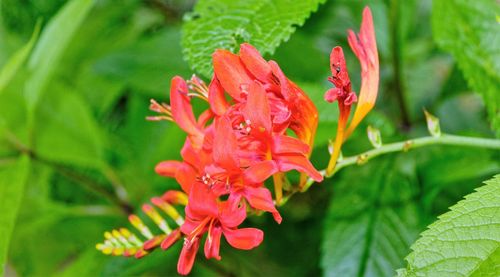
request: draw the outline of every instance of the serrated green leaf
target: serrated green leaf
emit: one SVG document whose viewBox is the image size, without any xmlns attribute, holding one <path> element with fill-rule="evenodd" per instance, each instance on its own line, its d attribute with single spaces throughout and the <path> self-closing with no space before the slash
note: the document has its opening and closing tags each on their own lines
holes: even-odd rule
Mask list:
<svg viewBox="0 0 500 277">
<path fill-rule="evenodd" d="M 29 61 L 28 67 L 32 74 L 26 85 L 25 92 L 29 111 L 33 110 L 48 82 L 59 64 L 61 56 L 80 25 L 93 5 L 94 0 L 72 0 L 65 4 L 61 9 L 51 20 L 43 30 L 40 38 L 34 49 Z"/>
<path fill-rule="evenodd" d="M 401 159 L 396 161 L 387 161 L 358 168 L 354 168 L 346 172 L 348 176 L 342 176 L 342 182 L 335 182 L 337 194 L 333 197 L 325 224 L 322 257 L 322 266 L 326 276 L 391 276 L 395 270 L 402 265 L 402 259 L 406 254 L 412 241 L 416 238 L 421 226 L 418 204 L 414 200 L 417 194 L 414 172 L 414 164 L 409 160 Z"/>
<path fill-rule="evenodd" d="M 428 230 L 422 233 L 422 237 L 412 245 L 413 252 L 406 258 L 408 265 L 406 270 L 402 270 L 398 273 L 403 276 L 500 276 L 500 175 L 496 175 L 473 193 L 466 196 L 464 200 L 451 207 L 450 211 L 440 216 L 438 221 L 430 225 Z"/>
<path fill-rule="evenodd" d="M 14 224 L 17 216 L 17 212 L 19 208 L 24 190 L 25 183 L 29 172 L 29 158 L 26 156 L 22 156 L 15 164 L 4 167 L 0 169 L 0 209 L 1 213 L 0 220 L 0 275 L 3 275 L 7 251 Z"/>
<path fill-rule="evenodd" d="M 41 22 L 39 21 L 35 28 L 32 35 L 30 39 L 24 46 L 14 53 L 0 71 L 0 93 L 2 93 L 4 89 L 15 75 L 28 57 L 38 37 L 41 25 Z"/>
<path fill-rule="evenodd" d="M 248 1 L 242 0 L 227 0 L 219 1 L 201 0 L 196 5 L 193 12 L 186 15 L 183 31 L 182 45 L 184 49 L 184 55 L 193 69 L 207 77 L 211 77 L 211 57 L 215 49 L 221 48 L 236 51 L 242 42 L 248 42 L 252 44 L 264 54 L 273 53 L 280 43 L 287 40 L 297 27 L 302 25 L 312 12 L 316 11 L 319 5 L 326 0 L 306 0 L 302 1 L 282 0 L 252 0 Z"/>
<path fill-rule="evenodd" d="M 469 84 L 474 90 L 482 95 L 494 128 L 500 137 L 500 95 L 497 90 L 500 86 L 500 49 L 500 43 L 500 26 L 496 18 L 500 13 L 500 5 L 494 1 L 486 0 L 469 1 L 465 0 L 438 0 L 433 2 L 433 12 L 432 17 L 434 38 L 441 47 L 453 55 Z"/>
</svg>

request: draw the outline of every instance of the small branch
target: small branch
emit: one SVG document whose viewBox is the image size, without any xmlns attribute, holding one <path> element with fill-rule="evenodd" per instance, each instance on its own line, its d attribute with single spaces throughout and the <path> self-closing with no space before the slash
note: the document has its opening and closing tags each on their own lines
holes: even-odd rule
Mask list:
<svg viewBox="0 0 500 277">
<path fill-rule="evenodd" d="M 402 151 L 406 152 L 412 149 L 430 145 L 448 145 L 472 147 L 491 149 L 500 150 L 500 139 L 495 139 L 472 137 L 468 137 L 444 134 L 438 137 L 428 136 L 394 143 L 386 144 L 378 148 L 372 149 L 354 156 L 344 158 L 337 163 L 335 169 L 331 175 L 326 175 L 326 170 L 321 170 L 320 173 L 326 178 L 330 178 L 337 172 L 343 168 L 352 165 L 361 165 L 378 156 L 385 154 Z M 309 178 L 301 192 L 306 191 L 315 181 Z M 291 191 L 290 194 L 284 197 L 285 200 L 298 191 Z"/>
<path fill-rule="evenodd" d="M 133 210 L 133 208 L 123 196 L 124 194 L 117 191 L 114 194 L 106 190 L 103 185 L 84 175 L 74 170 L 43 158 L 39 156 L 31 149 L 30 149 L 19 140 L 14 134 L 7 130 L 5 133 L 7 141 L 18 151 L 26 154 L 32 159 L 49 166 L 60 174 L 74 181 L 78 184 L 82 185 L 84 188 L 102 196 L 118 207 L 126 214 L 130 214 Z M 116 184 L 111 181 L 116 190 Z M 106 176 L 109 180 L 111 176 L 107 175 Z M 114 178 L 112 179 L 115 181 L 118 179 Z"/>
</svg>

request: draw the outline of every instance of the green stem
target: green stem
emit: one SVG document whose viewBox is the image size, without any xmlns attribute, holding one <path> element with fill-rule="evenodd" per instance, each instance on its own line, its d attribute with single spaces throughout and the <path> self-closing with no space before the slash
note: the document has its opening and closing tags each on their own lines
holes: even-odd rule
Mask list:
<svg viewBox="0 0 500 277">
<path fill-rule="evenodd" d="M 346 157 L 337 162 L 335 169 L 331 175 L 326 175 L 326 170 L 321 170 L 320 173 L 326 178 L 330 178 L 337 172 L 343 168 L 352 165 L 361 165 L 374 158 L 381 155 L 401 151 L 406 152 L 412 149 L 430 145 L 448 145 L 474 147 L 500 150 L 500 139 L 495 139 L 472 137 L 459 136 L 453 135 L 443 134 L 438 137 L 429 136 L 398 142 L 382 145 L 381 147 L 370 150 L 351 157 Z M 309 178 L 302 192 L 303 191 L 307 190 L 315 181 Z"/>
</svg>

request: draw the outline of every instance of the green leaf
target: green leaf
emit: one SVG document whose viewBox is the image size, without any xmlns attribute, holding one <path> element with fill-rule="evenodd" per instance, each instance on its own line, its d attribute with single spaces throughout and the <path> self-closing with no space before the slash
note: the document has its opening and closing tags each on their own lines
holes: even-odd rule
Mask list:
<svg viewBox="0 0 500 277">
<path fill-rule="evenodd" d="M 493 179 L 486 181 L 486 185 L 479 188 L 473 193 L 466 196 L 464 200 L 451 207 L 449 212 L 439 216 L 439 220 L 429 226 L 429 229 L 422 233 L 422 237 L 412 245 L 413 252 L 405 259 L 409 262 L 406 270 L 400 270 L 399 274 L 403 276 L 500 276 L 500 175 L 496 175 Z"/>
<path fill-rule="evenodd" d="M 302 1 L 280 0 L 252 0 L 248 1 L 242 0 L 229 0 L 217 1 L 201 0 L 196 5 L 193 12 L 185 16 L 185 23 L 183 27 L 182 45 L 184 49 L 184 55 L 193 69 L 207 77 L 212 76 L 211 61 L 212 53 L 218 48 L 228 49 L 232 51 L 239 49 L 239 43 L 248 42 L 260 50 L 262 54 L 273 53 L 280 43 L 287 40 L 297 27 L 302 25 L 312 12 L 316 11 L 319 5 L 326 0 L 306 0 Z"/>
<path fill-rule="evenodd" d="M 68 87 L 51 85 L 51 93 L 46 95 L 41 102 L 40 108 L 37 112 L 37 135 L 35 139 L 35 151 L 41 158 L 56 162 L 86 167 L 99 168 L 102 164 L 103 158 L 102 147 L 103 149 L 102 134 L 97 123 L 92 114 L 90 108 L 75 91 Z"/>
<path fill-rule="evenodd" d="M 62 8 L 48 24 L 43 30 L 40 38 L 29 60 L 28 66 L 32 74 L 26 85 L 25 92 L 29 111 L 33 110 L 48 82 L 59 64 L 61 56 L 82 22 L 93 5 L 94 0 L 73 0 L 65 4 Z"/>
<path fill-rule="evenodd" d="M 419 195 L 414 174 L 414 163 L 409 159 L 400 156 L 397 161 L 384 161 L 346 170 L 339 183 L 340 175 L 336 176 L 335 189 L 335 195 L 332 199 L 325 225 L 322 249 L 322 266 L 326 276 L 390 276 L 403 264 L 402 259 L 408 252 L 409 247 L 422 227 L 418 204 L 414 199 Z"/>
<path fill-rule="evenodd" d="M 494 1 L 486 0 L 469 1 L 463 0 L 438 0 L 433 2 L 433 11 L 432 15 L 434 38 L 441 47 L 453 55 L 469 84 L 474 90 L 482 95 L 494 128 L 500 137 L 500 98 L 498 91 L 500 84 L 500 50 L 498 46 L 500 42 L 500 25 L 497 21 L 497 17 L 500 13 L 500 5 Z"/>
<path fill-rule="evenodd" d="M 17 212 L 23 195 L 24 187 L 29 171 L 29 158 L 26 156 L 22 156 L 15 164 L 0 168 L 0 208 L 1 212 L 0 223 L 0 275 L 3 275 L 5 264 L 7 251 L 14 224 L 17 216 Z"/>
<path fill-rule="evenodd" d="M 19 69 L 27 59 L 31 50 L 37 39 L 40 30 L 41 22 L 39 21 L 36 26 L 30 39 L 24 46 L 14 53 L 12 57 L 8 61 L 2 68 L 0 72 L 0 93 L 2 93 L 4 89 L 9 83 L 14 76 L 15 76 Z"/>
</svg>

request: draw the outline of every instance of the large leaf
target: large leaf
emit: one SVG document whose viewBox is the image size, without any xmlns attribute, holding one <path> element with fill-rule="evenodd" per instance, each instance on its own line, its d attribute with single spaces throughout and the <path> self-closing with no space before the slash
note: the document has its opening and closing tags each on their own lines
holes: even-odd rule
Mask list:
<svg viewBox="0 0 500 277">
<path fill-rule="evenodd" d="M 486 0 L 469 1 L 465 0 L 436 0 L 433 5 L 433 26 L 434 38 L 443 49 L 452 53 L 468 82 L 474 90 L 482 95 L 497 134 L 500 135 L 500 96 L 497 91 L 500 86 L 500 46 L 500 24 L 498 24 L 498 14 L 500 14 L 500 6 L 496 1 Z"/>
<path fill-rule="evenodd" d="M 44 159 L 56 162 L 86 167 L 99 168 L 103 159 L 102 152 L 103 145 L 102 140 L 102 134 L 96 121 L 91 112 L 90 108 L 75 91 L 68 87 L 51 85 L 51 94 L 45 95 L 41 102 L 40 108 L 37 112 L 37 134 L 35 142 L 35 150 L 38 155 Z"/>
<path fill-rule="evenodd" d="M 36 26 L 34 31 L 29 41 L 21 48 L 13 54 L 8 61 L 2 68 L 0 71 L 0 94 L 16 74 L 20 68 L 24 63 L 28 57 L 38 37 L 39 32 L 40 28 L 40 22 Z"/>
<path fill-rule="evenodd" d="M 24 187 L 29 171 L 28 169 L 29 165 L 29 158 L 26 156 L 22 156 L 16 163 L 2 168 L 0 168 L 0 209 L 1 213 L 0 220 L 0 275 L 3 275 L 7 251 L 11 235 L 21 201 L 24 189 Z"/>
<path fill-rule="evenodd" d="M 414 174 L 414 165 L 410 160 L 400 159 L 395 162 L 389 161 L 370 164 L 361 168 L 354 168 L 346 170 L 347 175 L 343 175 L 340 182 L 334 183 L 336 187 L 325 224 L 322 252 L 322 266 L 326 276 L 391 276 L 403 263 L 403 257 L 408 253 L 409 247 L 416 237 L 422 226 L 419 213 L 418 204 L 414 199 L 419 195 Z"/>
<path fill-rule="evenodd" d="M 412 245 L 413 252 L 406 259 L 409 265 L 398 273 L 403 276 L 500 276 L 500 175 L 496 175 L 493 179 L 485 182 L 486 185 L 479 188 L 473 193 L 466 196 L 464 200 L 451 207 L 451 211 L 440 216 L 438 221 L 430 225 L 428 230 L 422 233 L 422 237 Z"/>
<path fill-rule="evenodd" d="M 92 0 L 73 0 L 65 4 L 61 9 L 43 30 L 40 38 L 30 58 L 28 66 L 32 74 L 26 85 L 26 95 L 29 111 L 33 110 L 41 94 L 60 62 L 61 57 L 68 44 L 92 6 L 94 1 Z"/>
<path fill-rule="evenodd" d="M 236 51 L 242 42 L 249 42 L 258 48 L 263 54 L 272 53 L 281 42 L 287 40 L 297 27 L 302 25 L 312 12 L 316 11 L 319 5 L 326 0 L 306 0 L 302 1 L 280 0 L 249 0 L 224 0 L 220 1 L 200 0 L 192 12 L 185 17 L 182 42 L 185 57 L 194 69 L 207 77 L 211 76 L 211 57 L 215 49 L 220 48 Z"/>
</svg>

